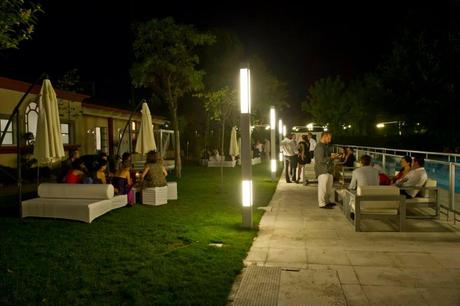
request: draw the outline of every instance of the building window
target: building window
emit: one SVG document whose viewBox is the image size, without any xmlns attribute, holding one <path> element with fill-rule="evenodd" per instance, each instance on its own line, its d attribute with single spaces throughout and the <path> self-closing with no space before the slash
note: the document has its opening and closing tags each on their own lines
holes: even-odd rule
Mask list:
<svg viewBox="0 0 460 306">
<path fill-rule="evenodd" d="M 96 127 L 96 150 L 104 152 L 108 152 L 108 141 L 107 128 L 105 127 Z"/>
<path fill-rule="evenodd" d="M 32 133 L 34 137 L 34 140 L 36 137 L 38 119 L 38 115 L 39 109 L 38 104 L 34 102 L 30 102 L 26 109 L 25 116 L 26 131 Z"/>
<path fill-rule="evenodd" d="M 11 122 L 6 132 L 5 137 L 3 141 L 2 145 L 10 145 L 14 144 L 13 139 L 13 122 Z M 0 135 L 2 134 L 7 124 L 8 120 L 6 119 L 0 119 Z"/>
<path fill-rule="evenodd" d="M 68 123 L 62 123 L 60 124 L 61 130 L 62 140 L 63 144 L 70 144 L 71 139 L 70 134 L 70 124 Z"/>
</svg>

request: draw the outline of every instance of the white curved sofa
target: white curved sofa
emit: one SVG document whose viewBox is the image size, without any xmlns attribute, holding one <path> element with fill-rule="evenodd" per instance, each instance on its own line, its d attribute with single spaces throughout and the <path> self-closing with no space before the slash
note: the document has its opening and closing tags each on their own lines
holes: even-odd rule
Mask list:
<svg viewBox="0 0 460 306">
<path fill-rule="evenodd" d="M 114 196 L 114 187 L 109 184 L 62 184 L 44 183 L 39 185 L 38 190 L 38 198 L 22 201 L 21 211 L 23 217 L 34 217 L 57 218 L 75 220 L 90 223 L 96 218 L 114 209 L 127 205 L 127 195 Z"/>
</svg>

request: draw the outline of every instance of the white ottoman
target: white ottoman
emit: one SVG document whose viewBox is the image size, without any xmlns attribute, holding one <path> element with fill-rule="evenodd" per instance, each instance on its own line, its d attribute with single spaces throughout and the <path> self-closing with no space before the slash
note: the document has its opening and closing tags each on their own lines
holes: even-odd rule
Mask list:
<svg viewBox="0 0 460 306">
<path fill-rule="evenodd" d="M 157 187 L 147 188 L 142 191 L 142 204 L 147 205 L 159 206 L 160 205 L 166 204 L 168 199 L 168 186 L 163 186 L 165 187 Z"/>
<path fill-rule="evenodd" d="M 177 182 L 168 182 L 167 185 L 168 190 L 168 194 L 167 199 L 170 200 L 176 200 L 178 199 L 177 190 Z"/>
</svg>

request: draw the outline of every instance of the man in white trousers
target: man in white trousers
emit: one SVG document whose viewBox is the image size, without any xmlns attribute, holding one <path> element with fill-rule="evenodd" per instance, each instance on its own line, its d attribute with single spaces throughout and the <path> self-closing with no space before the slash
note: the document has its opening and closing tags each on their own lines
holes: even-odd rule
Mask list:
<svg viewBox="0 0 460 306">
<path fill-rule="evenodd" d="M 315 166 L 314 167 L 316 175 L 318 179 L 318 203 L 320 208 L 328 209 L 332 208 L 336 204 L 330 202 L 330 198 L 332 191 L 333 181 L 333 177 L 332 173 L 333 169 L 333 160 L 335 157 L 332 153 L 332 149 L 329 145 L 331 141 L 332 137 L 331 132 L 323 132 L 321 135 L 320 141 L 318 142 L 314 151 Z"/>
</svg>

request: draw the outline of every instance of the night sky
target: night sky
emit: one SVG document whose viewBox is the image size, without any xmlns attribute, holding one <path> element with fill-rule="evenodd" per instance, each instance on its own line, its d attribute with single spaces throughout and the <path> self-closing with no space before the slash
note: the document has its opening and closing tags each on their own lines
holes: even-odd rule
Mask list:
<svg viewBox="0 0 460 306">
<path fill-rule="evenodd" d="M 158 1 L 131 1 L 119 5 L 112 1 L 85 1 L 42 1 L 46 14 L 40 18 L 33 41 L 22 43 L 20 51 L 13 50 L 1 54 L 0 62 L 2 75 L 31 82 L 43 71 L 47 71 L 52 79 L 73 68 L 78 68 L 83 82 L 91 89 L 90 83 L 95 82 L 96 96 L 100 99 L 120 104 L 126 102 L 130 97 L 129 69 L 131 65 L 131 25 L 132 21 L 173 16 L 178 22 L 193 24 L 203 31 L 217 26 L 234 31 L 241 40 L 248 54 L 259 54 L 274 73 L 289 84 L 291 103 L 295 109 L 305 97 L 307 87 L 320 78 L 339 74 L 346 80 L 372 70 L 391 49 L 391 43 L 397 36 L 408 16 L 416 11 L 434 9 L 429 7 L 420 8 L 394 1 L 382 2 L 378 5 L 372 1 L 367 4 L 351 4 L 347 1 L 335 2 L 307 2 L 302 4 L 278 1 L 274 4 L 260 3 L 245 7 L 249 2 L 220 2 L 196 4 L 191 2 L 163 1 L 169 3 L 160 5 Z"/>
</svg>

